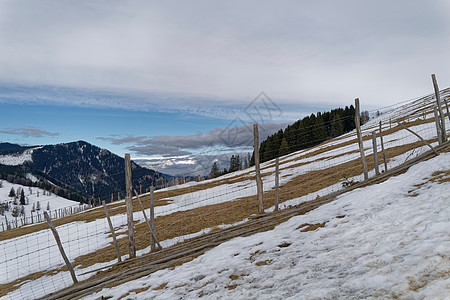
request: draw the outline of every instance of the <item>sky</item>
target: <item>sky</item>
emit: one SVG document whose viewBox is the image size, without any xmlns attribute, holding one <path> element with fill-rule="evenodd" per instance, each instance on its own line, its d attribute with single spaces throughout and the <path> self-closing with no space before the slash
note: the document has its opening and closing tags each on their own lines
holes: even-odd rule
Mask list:
<svg viewBox="0 0 450 300">
<path fill-rule="evenodd" d="M 228 1 L 60 1 L 0 0 L 0 141 L 31 145 L 50 144 L 85 140 L 120 155 L 128 152 L 135 159 L 165 173 L 195 172 L 195 165 L 201 161 L 209 166 L 218 154 L 251 152 L 251 122 L 260 122 L 262 138 L 308 114 L 352 104 L 356 97 L 360 98 L 362 108 L 370 110 L 429 94 L 433 91 L 430 74 L 435 73 L 442 89 L 449 86 L 450 2 L 443 0 L 419 1 Z M 239 133 L 239 139 L 230 138 L 230 131 Z"/>
</svg>

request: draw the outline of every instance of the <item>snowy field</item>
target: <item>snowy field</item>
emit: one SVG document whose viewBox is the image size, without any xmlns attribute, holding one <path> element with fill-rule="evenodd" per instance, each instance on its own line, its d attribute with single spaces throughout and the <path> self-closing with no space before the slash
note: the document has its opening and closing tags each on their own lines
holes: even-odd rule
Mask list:
<svg viewBox="0 0 450 300">
<path fill-rule="evenodd" d="M 383 183 L 356 190 L 343 195 L 333 202 L 301 216 L 294 217 L 273 230 L 248 237 L 240 237 L 224 243 L 201 256 L 172 270 L 167 269 L 92 295 L 84 299 L 97 299 L 102 296 L 116 299 L 134 289 L 145 290 L 138 294 L 132 292 L 126 299 L 193 299 L 202 296 L 206 299 L 383 299 L 391 298 L 410 299 L 447 299 L 450 292 L 450 175 L 436 176 L 435 172 L 450 171 L 450 154 L 446 153 L 410 168 L 407 173 L 394 177 Z M 303 224 L 324 224 L 324 227 L 313 231 L 301 232 Z"/>
<path fill-rule="evenodd" d="M 23 185 L 9 183 L 5 180 L 2 180 L 2 184 L 0 188 L 0 203 L 8 203 L 10 207 L 9 210 L 4 212 L 4 216 L 0 214 L 0 231 L 3 231 L 1 223 L 5 224 L 5 217 L 10 222 L 14 220 L 12 216 L 12 209 L 16 206 L 21 210 L 20 199 L 20 193 L 18 196 L 17 201 L 17 205 L 14 205 L 14 197 L 8 197 L 12 188 L 13 188 L 16 194 L 19 189 L 23 189 L 27 204 L 23 205 L 25 216 L 25 218 L 30 219 L 32 209 L 35 208 L 35 212 L 33 212 L 34 217 L 36 218 L 37 213 L 41 214 L 49 208 L 52 213 L 56 210 L 72 206 L 78 206 L 79 202 L 66 199 L 39 188 L 35 187 L 21 186 Z M 40 210 L 36 209 L 40 206 Z M 19 218 L 23 218 L 22 214 Z"/>
</svg>

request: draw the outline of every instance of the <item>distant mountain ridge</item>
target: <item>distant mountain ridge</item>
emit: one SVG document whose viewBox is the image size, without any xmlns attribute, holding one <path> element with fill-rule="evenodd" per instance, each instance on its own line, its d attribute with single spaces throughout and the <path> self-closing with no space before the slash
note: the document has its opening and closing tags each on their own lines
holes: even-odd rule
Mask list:
<svg viewBox="0 0 450 300">
<path fill-rule="evenodd" d="M 110 199 L 112 193 L 116 199 L 118 192 L 123 198 L 125 189 L 124 158 L 112 153 L 108 150 L 97 147 L 84 141 L 78 141 L 69 143 L 36 147 L 24 147 L 17 145 L 6 143 L 0 144 L 0 156 L 5 155 L 16 157 L 26 152 L 31 152 L 31 159 L 24 162 L 19 165 L 11 165 L 3 167 L 23 176 L 30 173 L 40 179 L 44 179 L 60 187 L 76 191 L 87 197 L 92 198 Z M 145 191 L 151 184 L 156 185 L 165 175 L 156 171 L 144 168 L 132 162 L 132 186 L 138 190 L 141 184 Z"/>
</svg>

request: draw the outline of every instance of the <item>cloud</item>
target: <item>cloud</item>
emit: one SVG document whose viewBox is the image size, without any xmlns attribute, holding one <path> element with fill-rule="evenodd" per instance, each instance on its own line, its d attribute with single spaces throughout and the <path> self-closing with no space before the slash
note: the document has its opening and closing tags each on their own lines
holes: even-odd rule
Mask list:
<svg viewBox="0 0 450 300">
<path fill-rule="evenodd" d="M 450 32 L 448 4 L 444 1 L 360 1 L 356 0 L 334 1 L 284 1 L 283 5 L 267 1 L 247 1 L 243 3 L 235 1 L 211 2 L 96 1 L 92 3 L 67 1 L 20 1 L 2 1 L 0 13 L 0 54 L 0 80 L 26 84 L 42 84 L 99 89 L 114 89 L 179 94 L 190 97 L 198 96 L 218 102 L 222 99 L 250 99 L 262 89 L 275 98 L 292 103 L 303 102 L 345 103 L 359 97 L 368 103 L 385 105 L 391 102 L 424 94 L 432 90 L 429 74 L 435 72 L 444 83 L 450 81 L 449 59 L 447 53 Z M 104 98 L 104 105 L 117 105 L 117 101 L 110 102 Z"/>
<path fill-rule="evenodd" d="M 214 162 L 217 162 L 219 169 L 229 168 L 230 158 L 232 154 L 228 153 L 216 153 L 216 154 L 188 156 L 161 157 L 147 158 L 133 158 L 133 161 L 144 167 L 155 170 L 160 172 L 177 176 L 195 176 L 199 175 L 203 176 L 208 175 Z M 240 155 L 241 159 L 247 159 L 248 152 L 234 152 L 233 155 Z"/>
<path fill-rule="evenodd" d="M 133 144 L 127 148 L 141 156 L 160 155 L 167 157 L 188 155 L 202 151 L 216 151 L 219 149 L 226 151 L 240 151 L 238 149 L 251 149 L 253 145 L 253 128 L 251 124 L 236 126 L 243 123 L 238 119 L 230 123 L 227 128 L 216 128 L 205 133 L 198 133 L 193 135 L 181 136 L 158 136 L 150 137 L 129 135 L 124 137 L 117 136 L 99 137 L 97 139 L 108 141 L 116 145 L 122 145 Z M 261 123 L 259 126 L 259 136 L 261 141 L 281 129 L 283 129 L 290 123 Z"/>
<path fill-rule="evenodd" d="M 39 137 L 50 136 L 58 136 L 59 134 L 60 133 L 55 133 L 49 132 L 33 126 L 30 126 L 26 127 L 22 127 L 8 128 L 1 130 L 0 129 L 0 133 L 21 136 L 26 138 L 30 137 L 41 138 Z"/>
</svg>

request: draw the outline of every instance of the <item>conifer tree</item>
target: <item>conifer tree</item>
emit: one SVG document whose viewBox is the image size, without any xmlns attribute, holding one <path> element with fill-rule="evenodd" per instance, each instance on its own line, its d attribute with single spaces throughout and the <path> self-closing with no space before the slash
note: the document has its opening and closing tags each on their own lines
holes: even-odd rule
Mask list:
<svg viewBox="0 0 450 300">
<path fill-rule="evenodd" d="M 21 205 L 25 205 L 26 204 L 25 199 L 25 197 L 23 189 L 21 189 L 20 199 L 20 203 Z"/>
<path fill-rule="evenodd" d="M 279 152 L 279 156 L 281 156 L 285 155 L 289 153 L 289 146 L 287 141 L 286 138 L 283 138 L 281 144 Z"/>
<path fill-rule="evenodd" d="M 220 172 L 218 167 L 217 162 L 214 162 L 214 163 L 211 169 L 210 176 L 212 178 L 214 178 L 220 176 Z"/>
<path fill-rule="evenodd" d="M 40 211 L 41 207 L 40 203 L 41 202 L 37 201 L 36 206 L 36 210 L 39 211 Z"/>
<path fill-rule="evenodd" d="M 50 205 L 48 201 L 47 206 L 47 211 L 50 211 Z"/>
<path fill-rule="evenodd" d="M 9 197 L 15 197 L 16 195 L 14 188 L 15 187 L 11 187 L 10 194 L 9 192 Z"/>
</svg>

